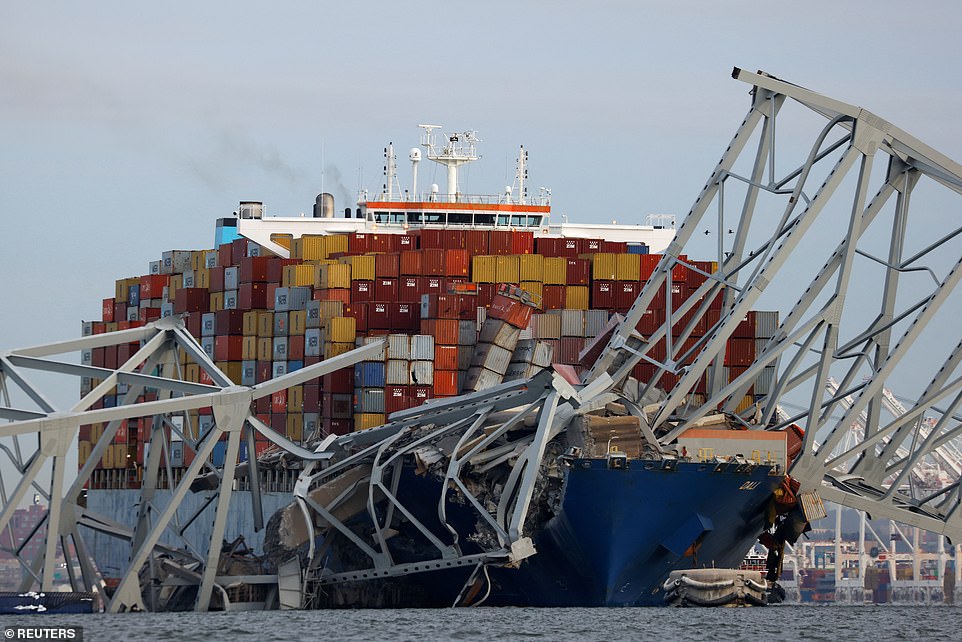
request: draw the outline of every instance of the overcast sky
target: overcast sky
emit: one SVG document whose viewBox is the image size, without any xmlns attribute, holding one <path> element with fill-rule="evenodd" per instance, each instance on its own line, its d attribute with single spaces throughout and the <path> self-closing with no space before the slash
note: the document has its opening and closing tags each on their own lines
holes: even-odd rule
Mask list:
<svg viewBox="0 0 962 642">
<path fill-rule="evenodd" d="M 452 130 L 477 130 L 483 159 L 465 174 L 468 193 L 495 193 L 511 182 L 518 144 L 529 149 L 531 187 L 552 187 L 554 211 L 578 222 L 641 221 L 649 212 L 685 214 L 749 106 L 748 86 L 729 77 L 733 66 L 762 70 L 827 95 L 871 109 L 957 160 L 962 158 L 962 43 L 960 2 L 621 2 L 232 2 L 5 2 L 0 9 L 0 184 L 4 227 L 0 269 L 0 350 L 78 336 L 81 320 L 98 318 L 101 298 L 112 296 L 114 279 L 143 274 L 164 250 L 211 248 L 215 218 L 230 215 L 240 200 L 263 200 L 272 215 L 307 213 L 321 187 L 335 194 L 339 212 L 359 187 L 378 188 L 383 146 L 392 140 L 399 151 L 401 183 L 410 180 L 405 152 L 418 143 L 418 122 L 439 123 Z M 420 182 L 444 182 L 425 167 Z"/>
</svg>

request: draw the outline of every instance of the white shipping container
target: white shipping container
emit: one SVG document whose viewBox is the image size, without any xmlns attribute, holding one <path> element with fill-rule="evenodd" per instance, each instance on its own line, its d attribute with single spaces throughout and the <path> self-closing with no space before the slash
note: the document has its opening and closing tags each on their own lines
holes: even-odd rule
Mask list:
<svg viewBox="0 0 962 642">
<path fill-rule="evenodd" d="M 479 343 L 476 347 L 475 354 L 472 362 L 472 366 L 479 366 L 503 376 L 511 362 L 511 352 L 499 346 L 488 343 Z"/>
<path fill-rule="evenodd" d="M 387 344 L 382 343 L 382 349 L 364 361 L 375 362 L 384 362 L 386 358 L 386 351 L 383 346 Z M 361 337 L 356 340 L 360 341 L 359 345 L 369 345 L 373 343 L 383 342 L 384 336 L 370 336 L 368 337 Z"/>
<path fill-rule="evenodd" d="M 224 292 L 224 309 L 238 309 L 238 295 L 236 290 L 229 290 Z"/>
<path fill-rule="evenodd" d="M 588 310 L 584 312 L 585 320 L 585 337 L 595 337 L 601 334 L 605 329 L 608 322 L 608 312 L 605 310 Z"/>
<path fill-rule="evenodd" d="M 411 384 L 416 385 L 431 386 L 434 382 L 434 365 L 433 361 L 416 360 L 410 362 L 410 378 Z"/>
<path fill-rule="evenodd" d="M 583 310 L 569 309 L 563 309 L 549 312 L 549 315 L 559 314 L 561 326 L 561 337 L 585 337 L 585 319 Z"/>
<path fill-rule="evenodd" d="M 466 371 L 471 366 L 471 362 L 474 354 L 474 345 L 470 346 L 458 346 L 458 370 L 462 372 Z"/>
<path fill-rule="evenodd" d="M 388 336 L 387 355 L 387 359 L 397 359 L 406 361 L 411 359 L 411 336 L 404 334 L 392 334 Z"/>
<path fill-rule="evenodd" d="M 472 367 L 467 371 L 462 389 L 466 392 L 471 391 L 479 391 L 493 387 L 501 383 L 503 379 L 502 375 L 480 367 Z"/>
<path fill-rule="evenodd" d="M 434 361 L 435 345 L 434 337 L 430 335 L 413 335 L 411 339 L 410 359 L 414 360 Z"/>
<path fill-rule="evenodd" d="M 538 339 L 561 339 L 561 319 L 560 315 L 554 314 L 541 314 L 532 316 L 537 318 L 537 322 L 533 329 L 533 338 Z"/>
<path fill-rule="evenodd" d="M 507 369 L 504 376 L 503 381 L 512 381 L 526 378 L 526 373 L 530 364 L 522 362 L 523 363 L 511 363 Z"/>
<path fill-rule="evenodd" d="M 512 355 L 512 363 L 530 363 L 534 355 L 535 344 L 536 344 L 535 340 L 529 339 L 520 339 L 517 343 Z"/>
<path fill-rule="evenodd" d="M 478 341 L 481 343 L 488 343 L 497 345 L 508 350 L 513 350 L 518 342 L 521 331 L 520 329 L 504 321 L 494 319 L 490 319 L 483 324 Z"/>
<path fill-rule="evenodd" d="M 541 341 L 537 341 L 534 347 L 533 355 L 530 361 L 531 364 L 540 368 L 550 367 L 553 359 L 553 346 L 547 342 Z"/>
<path fill-rule="evenodd" d="M 774 337 L 778 327 L 778 311 L 755 311 L 755 334 L 756 338 L 769 338 Z"/>
<path fill-rule="evenodd" d="M 239 289 L 239 269 L 236 265 L 231 267 L 226 267 L 224 271 L 224 286 L 225 290 L 235 290 Z"/>
<path fill-rule="evenodd" d="M 410 366 L 408 360 L 390 359 L 386 361 L 385 382 L 388 385 L 410 385 Z"/>
<path fill-rule="evenodd" d="M 458 345 L 473 345 L 477 343 L 477 326 L 475 322 L 471 321 L 459 321 Z"/>
<path fill-rule="evenodd" d="M 384 390 L 380 388 L 365 388 L 359 389 L 360 393 L 358 396 L 360 403 L 359 408 L 355 411 L 365 413 L 384 413 Z"/>
</svg>

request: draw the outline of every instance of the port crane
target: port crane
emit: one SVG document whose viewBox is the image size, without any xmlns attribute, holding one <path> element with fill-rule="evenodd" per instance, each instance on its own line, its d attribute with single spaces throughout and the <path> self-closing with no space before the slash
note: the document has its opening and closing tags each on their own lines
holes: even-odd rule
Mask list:
<svg viewBox="0 0 962 642">
<path fill-rule="evenodd" d="M 959 480 L 915 498 L 902 491 L 909 477 L 932 456 L 944 457 L 962 430 L 961 343 L 937 325 L 957 302 L 957 285 L 962 273 L 961 228 L 912 207 L 917 190 L 934 185 L 956 199 L 962 192 L 962 166 L 874 113 L 762 73 L 735 69 L 732 77 L 750 86 L 751 106 L 647 284 L 581 383 L 573 384 L 550 373 L 397 414 L 381 429 L 323 440 L 311 451 L 276 435 L 250 414 L 253 400 L 363 359 L 375 344 L 253 387 L 232 385 L 176 319 L 163 319 L 145 327 L 0 353 L 0 446 L 16 473 L 0 487 L 0 532 L 6 528 L 25 493 L 35 490 L 49 502 L 46 546 L 36 559 L 20 559 L 29 579 L 23 585 L 51 590 L 57 544 L 80 565 L 70 579 L 76 589 L 104 588 L 84 542 L 90 533 L 113 537 L 130 551 L 128 568 L 106 607 L 112 612 L 151 608 L 139 576 L 144 568 L 163 563 L 183 581 L 198 586 L 195 610 L 204 611 L 230 580 L 218 575 L 217 564 L 237 479 L 256 474 L 257 461 L 237 465 L 240 443 L 264 434 L 280 449 L 309 463 L 294 491 L 305 517 L 340 527 L 336 508 L 358 485 L 322 504 L 311 499 L 311 486 L 339 472 L 320 464 L 353 448 L 372 466 L 360 488 L 391 493 L 390 460 L 416 446 L 399 439 L 412 426 L 435 421 L 419 446 L 435 444 L 456 434 L 481 438 L 466 445 L 471 456 L 490 460 L 516 456 L 518 463 L 510 481 L 517 501 L 497 507 L 475 506 L 498 536 L 486 559 L 466 559 L 439 544 L 437 564 L 469 565 L 517 561 L 532 553 L 522 531 L 535 481 L 533 471 L 551 437 L 572 417 L 627 395 L 635 399 L 644 435 L 655 453 L 665 454 L 687 428 L 719 409 L 754 431 L 798 425 L 805 439 L 790 474 L 825 499 L 962 541 Z M 155 416 L 151 447 L 133 529 L 88 511 L 81 492 L 93 465 L 84 465 L 74 481 L 67 478 L 68 450 L 81 425 L 104 422 L 107 427 L 91 452 L 91 463 L 101 456 L 126 418 Z M 725 343 L 752 309 L 777 294 L 792 296 L 772 337 L 759 346 L 752 364 L 728 378 L 723 374 Z M 182 438 L 198 455 L 163 503 L 157 483 L 171 446 L 162 436 L 172 414 L 212 405 L 216 424 L 203 435 L 185 431 Z M 185 517 L 177 513 L 192 483 L 212 484 L 213 529 L 205 551 L 179 546 L 186 529 L 208 509 L 208 503 Z M 57 408 L 31 379 L 34 371 L 95 378 L 103 382 L 70 408 Z M 95 368 L 69 356 L 99 347 L 133 343 L 140 348 L 115 370 Z M 482 423 L 494 419 L 496 433 L 524 420 L 537 427 L 529 439 L 498 451 L 477 432 Z M 884 390 L 906 370 L 925 387 L 909 409 L 893 404 Z M 705 272 L 687 260 L 688 251 L 707 230 L 717 241 L 717 270 Z M 247 582 L 275 582 L 284 605 L 304 582 L 300 569 L 278 569 L 277 577 L 244 577 Z M 377 574 L 414 572 L 384 558 L 383 531 L 377 548 L 359 542 Z M 682 302 L 672 286 L 677 269 L 700 271 L 705 280 Z M 644 336 L 635 329 L 641 317 L 661 295 L 666 302 L 658 331 Z M 178 355 L 186 354 L 210 376 L 210 385 L 184 381 Z M 766 368 L 778 371 L 770 391 L 738 410 Z M 128 391 L 117 408 L 92 409 L 98 399 L 118 383 Z M 222 469 L 205 462 L 216 441 L 227 436 L 227 459 Z M 802 398 L 806 409 L 786 418 L 778 403 L 786 398 Z M 655 375 L 637 383 L 629 375 L 638 363 L 654 365 Z M 254 483 L 250 509 L 260 527 L 264 512 Z M 157 402 L 132 403 L 146 386 L 161 391 Z M 840 448 L 861 413 L 865 427 L 859 438 Z M 456 486 L 464 457 L 454 457 L 448 475 Z M 698 323 L 709 323 L 705 337 L 686 343 Z M 791 135 L 808 140 L 802 147 L 775 143 Z M 916 428 L 927 413 L 937 418 L 925 433 Z M 668 379 L 675 383 L 664 396 L 654 393 Z M 912 356 L 925 349 L 926 364 L 912 363 Z M 826 383 L 837 376 L 836 390 L 826 393 Z M 881 421 L 887 403 L 895 419 Z M 317 582 L 338 580 L 322 573 Z"/>
</svg>

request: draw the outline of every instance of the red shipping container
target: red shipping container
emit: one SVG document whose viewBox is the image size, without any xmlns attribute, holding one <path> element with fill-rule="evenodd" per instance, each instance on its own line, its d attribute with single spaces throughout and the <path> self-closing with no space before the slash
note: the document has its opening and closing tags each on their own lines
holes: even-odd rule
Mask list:
<svg viewBox="0 0 962 642">
<path fill-rule="evenodd" d="M 657 331 L 664 323 L 665 319 L 665 315 L 663 310 L 657 308 L 649 307 L 642 314 L 636 328 L 641 334 L 647 337 Z"/>
<path fill-rule="evenodd" d="M 219 335 L 214 338 L 214 361 L 238 361 L 242 360 L 243 348 L 243 336 L 239 335 Z"/>
<path fill-rule="evenodd" d="M 518 301 L 502 295 L 495 295 L 488 309 L 488 317 L 502 320 L 518 328 L 523 329 L 528 327 L 534 309 Z"/>
<path fill-rule="evenodd" d="M 292 335 L 288 337 L 288 359 L 298 361 L 302 361 L 304 357 L 305 337 L 304 335 Z"/>
<path fill-rule="evenodd" d="M 489 242 L 488 244 L 489 232 L 486 230 L 465 230 L 465 248 L 468 252 L 469 256 L 480 255 L 487 255 L 489 250 Z"/>
<path fill-rule="evenodd" d="M 466 278 L 469 276 L 470 260 L 467 250 L 461 249 L 450 249 L 444 251 L 444 274 L 449 277 L 462 277 Z"/>
<path fill-rule="evenodd" d="M 565 304 L 566 292 L 566 286 L 558 285 L 544 285 L 542 291 L 542 310 L 548 310 L 563 309 Z"/>
<path fill-rule="evenodd" d="M 571 258 L 577 258 L 580 254 L 584 253 L 583 248 L 583 243 L 584 239 L 572 237 L 561 238 L 558 250 L 560 256 Z"/>
<path fill-rule="evenodd" d="M 343 316 L 349 316 L 354 318 L 356 322 L 356 332 L 361 333 L 366 333 L 369 328 L 368 315 L 370 303 L 362 302 L 360 303 L 354 303 L 344 306 L 343 311 Z"/>
<path fill-rule="evenodd" d="M 593 309 L 600 309 L 609 310 L 617 307 L 615 300 L 615 294 L 616 286 L 614 281 L 604 280 L 597 280 L 592 282 L 591 291 L 591 300 L 590 307 Z"/>
<path fill-rule="evenodd" d="M 444 280 L 439 277 L 425 276 L 420 278 L 420 292 L 422 295 L 427 294 L 445 294 L 446 290 L 444 287 Z"/>
<path fill-rule="evenodd" d="M 122 420 L 119 425 L 113 439 L 113 444 L 124 444 L 128 443 L 128 438 L 129 434 L 128 429 L 128 420 Z"/>
<path fill-rule="evenodd" d="M 287 390 L 281 390 L 273 393 L 271 396 L 271 410 L 272 414 L 277 413 L 286 413 L 287 409 Z"/>
<path fill-rule="evenodd" d="M 530 254 L 534 252 L 534 233 L 527 231 L 515 231 L 511 233 L 510 254 Z"/>
<path fill-rule="evenodd" d="M 182 288 L 177 290 L 174 305 L 174 313 L 181 314 L 187 312 L 208 312 L 210 308 L 209 295 L 209 291 L 204 288 Z"/>
<path fill-rule="evenodd" d="M 372 330 L 376 329 L 387 330 L 393 329 L 392 321 L 390 311 L 390 303 L 386 301 L 376 301 L 368 304 L 368 328 Z"/>
<path fill-rule="evenodd" d="M 103 299 L 102 306 L 102 321 L 109 323 L 114 321 L 115 317 L 115 302 L 114 298 L 109 298 L 107 299 Z"/>
<path fill-rule="evenodd" d="M 754 311 L 749 311 L 746 315 L 734 330 L 731 335 L 733 338 L 754 339 L 755 335 L 755 328 L 756 324 Z"/>
<path fill-rule="evenodd" d="M 115 302 L 113 306 L 113 320 L 116 322 L 122 322 L 126 320 L 126 315 L 127 305 L 122 302 Z"/>
<path fill-rule="evenodd" d="M 140 300 L 146 299 L 161 298 L 163 295 L 163 289 L 167 286 L 168 280 L 168 275 L 145 275 L 140 278 Z"/>
<path fill-rule="evenodd" d="M 733 381 L 743 374 L 748 368 L 744 366 L 730 366 L 728 374 L 729 382 Z M 754 395 L 754 384 L 744 393 L 747 395 Z M 792 430 L 787 431 L 790 440 L 791 442 Z"/>
<path fill-rule="evenodd" d="M 232 265 L 235 265 L 232 260 L 232 247 L 230 243 L 226 243 L 218 246 L 217 253 L 218 251 L 218 267 L 228 267 Z"/>
<path fill-rule="evenodd" d="M 428 249 L 444 249 L 443 238 L 443 230 L 433 229 L 424 229 L 416 231 L 419 238 L 419 248 L 423 250 Z"/>
<path fill-rule="evenodd" d="M 386 253 L 394 251 L 394 235 L 388 234 L 373 234 L 369 236 L 370 242 L 370 247 L 369 252 Z"/>
<path fill-rule="evenodd" d="M 240 238 L 232 241 L 231 244 L 231 258 L 232 264 L 236 265 L 242 260 L 247 257 L 247 255 L 249 244 L 248 239 L 244 238 Z"/>
<path fill-rule="evenodd" d="M 692 293 L 705 282 L 708 278 L 707 274 L 713 274 L 713 264 L 709 261 L 692 261 L 693 266 L 701 271 L 697 271 L 690 269 L 687 272 L 687 277 L 686 281 Z M 702 275 L 702 272 L 707 273 Z"/>
<path fill-rule="evenodd" d="M 393 250 L 398 252 L 417 249 L 417 237 L 410 234 L 398 234 L 393 235 L 394 245 Z"/>
<path fill-rule="evenodd" d="M 555 237 L 538 237 L 535 242 L 536 253 L 548 258 L 558 257 L 558 246 L 560 239 Z"/>
<path fill-rule="evenodd" d="M 750 366 L 755 359 L 756 353 L 755 348 L 756 346 L 754 338 L 739 338 L 731 337 L 726 344 L 726 351 L 724 364 L 727 366 L 740 366 L 738 367 Z"/>
<path fill-rule="evenodd" d="M 260 256 L 258 257 L 245 257 L 238 263 L 234 263 L 239 266 L 238 275 L 239 283 L 264 283 L 271 280 L 269 271 L 271 257 Z"/>
<path fill-rule="evenodd" d="M 255 380 L 258 384 L 269 380 L 272 378 L 272 362 L 268 361 L 256 361 L 256 375 Z"/>
<path fill-rule="evenodd" d="M 346 435 L 353 431 L 353 421 L 349 419 L 342 419 L 322 418 L 322 429 L 325 434 Z"/>
<path fill-rule="evenodd" d="M 352 280 L 351 285 L 351 302 L 368 302 L 374 300 L 374 282 L 369 280 Z"/>
<path fill-rule="evenodd" d="M 454 319 L 422 319 L 420 322 L 420 334 L 430 335 L 435 338 L 436 350 L 438 345 L 450 345 L 455 346 L 458 344 L 459 328 L 459 321 Z"/>
<path fill-rule="evenodd" d="M 465 249 L 465 238 L 463 230 L 455 229 L 447 229 L 442 232 L 443 234 L 442 241 L 444 249 L 451 250 Z"/>
<path fill-rule="evenodd" d="M 505 230 L 491 230 L 489 238 L 489 251 L 491 255 L 507 255 L 512 254 L 512 232 Z"/>
<path fill-rule="evenodd" d="M 206 385 L 214 385 L 213 379 L 212 379 L 207 371 L 202 368 L 199 375 L 199 383 Z"/>
<path fill-rule="evenodd" d="M 590 281 L 591 262 L 586 259 L 568 258 L 566 269 L 566 285 L 588 285 Z M 566 242 L 572 239 L 565 239 Z"/>
<path fill-rule="evenodd" d="M 420 313 L 420 305 L 412 302 L 391 302 L 389 309 L 389 313 L 391 321 L 391 328 L 400 331 L 406 331 L 415 332 L 419 329 Z"/>
<path fill-rule="evenodd" d="M 304 404 L 304 412 L 319 412 L 320 410 L 321 389 L 319 384 L 315 381 L 304 384 L 303 392 Z"/>
<path fill-rule="evenodd" d="M 286 409 L 272 414 L 271 415 L 270 427 L 276 432 L 282 435 L 286 435 L 286 420 L 287 418 Z"/>
<path fill-rule="evenodd" d="M 93 325 L 93 334 L 102 334 L 106 332 L 106 323 L 100 322 L 93 322 L 92 327 Z"/>
<path fill-rule="evenodd" d="M 351 298 L 352 290 L 349 288 L 331 288 L 327 289 L 323 289 L 315 290 L 313 296 L 313 300 L 326 301 L 339 301 L 346 305 L 352 302 Z"/>
<path fill-rule="evenodd" d="M 478 284 L 477 307 L 481 307 L 488 308 L 496 293 L 497 284 L 489 283 Z"/>
<path fill-rule="evenodd" d="M 421 276 L 423 268 L 422 252 L 418 250 L 408 250 L 400 253 L 399 258 L 399 275 L 405 276 Z"/>
<path fill-rule="evenodd" d="M 389 414 L 410 408 L 414 403 L 409 391 L 410 386 L 402 385 L 386 385 L 384 395 L 384 405 L 385 413 Z"/>
<path fill-rule="evenodd" d="M 353 367 L 340 369 L 325 375 L 321 379 L 320 388 L 323 393 L 340 394 L 352 394 L 354 391 L 354 368 Z"/>
<path fill-rule="evenodd" d="M 273 306 L 273 296 L 270 300 L 270 307 L 268 304 L 268 289 L 266 283 L 258 282 L 243 282 L 239 284 L 238 295 L 238 306 L 239 310 L 266 309 Z"/>
<path fill-rule="evenodd" d="M 584 339 L 579 337 L 563 337 L 560 341 L 560 359 L 556 359 L 561 363 L 575 365 L 580 362 L 579 355 L 584 347 Z"/>
<path fill-rule="evenodd" d="M 214 327 L 217 335 L 225 334 L 236 335 L 243 335 L 244 310 L 231 309 L 229 310 L 223 310 L 215 312 L 215 323 Z"/>
<path fill-rule="evenodd" d="M 671 285 L 672 298 L 671 299 L 671 306 L 673 310 L 678 308 L 688 299 L 688 293 L 687 284 L 683 282 L 673 282 Z M 652 301 L 651 307 L 662 309 L 667 309 L 667 299 L 665 295 L 665 290 L 664 283 L 657 291 Z"/>
<path fill-rule="evenodd" d="M 582 253 L 588 253 L 592 254 L 601 252 L 605 242 L 604 239 L 593 239 L 587 238 L 582 240 Z"/>
<path fill-rule="evenodd" d="M 396 278 L 379 278 L 374 281 L 374 300 L 379 301 L 396 301 L 398 296 L 398 283 Z"/>
<path fill-rule="evenodd" d="M 435 345 L 435 354 L 434 363 L 435 373 L 439 370 L 458 370 L 458 347 L 454 345 Z M 435 382 L 437 378 L 435 375 Z"/>
<path fill-rule="evenodd" d="M 212 292 L 221 292 L 225 291 L 225 267 L 219 266 L 208 269 L 208 273 L 209 285 L 208 289 Z"/>
<path fill-rule="evenodd" d="M 459 391 L 458 388 L 458 370 L 438 370 L 436 369 L 434 373 L 434 380 L 433 391 L 435 397 L 457 395 Z"/>
<path fill-rule="evenodd" d="M 421 285 L 419 277 L 402 277 L 398 278 L 398 301 L 413 303 L 419 303 L 421 295 Z"/>
<path fill-rule="evenodd" d="M 348 248 L 350 253 L 355 254 L 364 254 L 370 251 L 371 244 L 369 235 L 365 233 L 353 233 L 348 235 Z"/>
<path fill-rule="evenodd" d="M 433 386 L 411 386 L 412 392 L 413 406 L 418 406 L 422 404 L 426 401 L 434 397 Z"/>
<path fill-rule="evenodd" d="M 378 280 L 383 279 L 396 279 L 399 275 L 399 259 L 400 255 L 396 253 L 375 254 L 375 275 Z"/>
<path fill-rule="evenodd" d="M 422 256 L 421 263 L 422 275 L 429 276 L 444 276 L 445 272 L 445 250 L 437 248 L 429 248 L 421 250 Z"/>
<path fill-rule="evenodd" d="M 458 295 L 448 295 L 426 294 L 423 299 L 424 303 L 424 318 L 441 319 L 459 319 L 461 316 L 461 304 Z"/>
<path fill-rule="evenodd" d="M 616 281 L 614 287 L 614 309 L 625 311 L 633 305 L 641 291 L 641 284 L 634 281 Z"/>
</svg>

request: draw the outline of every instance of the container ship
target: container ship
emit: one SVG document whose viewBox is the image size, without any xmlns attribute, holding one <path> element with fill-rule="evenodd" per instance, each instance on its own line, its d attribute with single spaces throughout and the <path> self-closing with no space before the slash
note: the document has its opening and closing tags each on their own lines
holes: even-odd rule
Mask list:
<svg viewBox="0 0 962 642">
<path fill-rule="evenodd" d="M 412 186 L 400 190 L 393 146 L 385 148 L 384 188 L 337 215 L 331 195 L 319 194 L 311 216 L 269 217 L 261 202 L 242 201 L 234 217 L 217 220 L 214 249 L 165 252 L 144 274 L 118 280 L 99 320 L 83 322 L 84 335 L 135 327 L 177 315 L 219 370 L 237 386 L 253 386 L 383 339 L 385 347 L 375 356 L 256 401 L 251 411 L 261 425 L 313 452 L 338 452 L 329 460 L 304 462 L 263 436 L 241 444 L 239 462 L 257 460 L 257 478 L 238 477 L 232 502 L 243 508 L 255 483 L 269 521 L 263 529 L 241 507 L 227 527 L 227 541 L 241 536 L 270 573 L 297 559 L 305 591 L 299 607 L 496 605 L 599 606 L 659 604 L 663 581 L 672 570 L 707 566 L 736 567 L 760 534 L 785 512 L 786 470 L 802 443 L 797 431 L 744 430 L 756 399 L 774 387 L 775 371 L 767 367 L 732 414 L 714 414 L 664 450 L 645 430 L 644 399 L 630 394 L 631 383 L 652 381 L 655 362 L 639 362 L 618 394 L 596 409 L 571 411 L 562 428 L 544 437 L 523 518 L 509 530 L 503 512 L 519 510 L 507 494 L 522 483 L 518 448 L 540 435 L 543 411 L 526 416 L 509 399 L 579 384 L 649 279 L 674 235 L 664 219 L 644 225 L 584 225 L 550 222 L 550 192 L 527 197 L 527 153 L 522 147 L 514 185 L 490 197 L 460 192 L 457 168 L 478 158 L 474 132 L 439 135 L 427 124 L 421 141 L 427 158 L 447 168 L 447 189 L 417 190 L 421 148 L 411 149 Z M 125 421 L 88 481 L 87 506 L 129 528 L 135 524 L 148 450 L 161 429 L 165 451 L 155 502 L 162 503 L 194 459 L 194 443 L 212 428 L 210 408 L 168 416 L 159 426 L 152 418 Z M 645 338 L 660 329 L 666 305 L 679 305 L 718 269 L 716 263 L 685 258 L 671 270 L 670 289 L 643 312 L 636 330 Z M 728 341 L 722 366 L 726 382 L 742 373 L 777 326 L 776 312 L 749 313 Z M 518 418 L 505 430 L 473 426 L 488 452 L 426 432 L 458 424 L 458 412 L 485 399 Z M 107 581 L 126 572 L 127 555 L 102 534 L 91 534 L 91 551 Z M 720 295 L 694 327 L 673 332 L 693 360 L 722 308 Z M 84 363 L 111 369 L 123 364 L 141 347 L 133 343 L 84 352 Z M 395 462 L 390 484 L 340 503 L 336 500 L 379 474 L 380 457 Z M 183 524 L 179 534 L 201 548 L 211 535 L 205 518 Z M 104 425 L 81 427 L 78 462 L 83 467 Z M 186 382 L 212 383 L 206 372 L 184 353 L 178 366 Z M 183 508 L 201 514 L 210 496 L 198 487 Z M 212 469 L 224 467 L 227 441 L 216 444 L 208 463 Z M 655 395 L 672 390 L 678 376 L 662 372 Z M 304 522 L 300 512 L 310 503 L 328 517 Z M 705 381 L 689 397 L 691 407 L 705 403 Z M 121 385 L 101 405 L 116 404 L 127 391 Z M 651 355 L 664 361 L 665 338 Z M 83 395 L 100 383 L 84 379 Z M 157 399 L 149 387 L 138 400 Z"/>
</svg>

